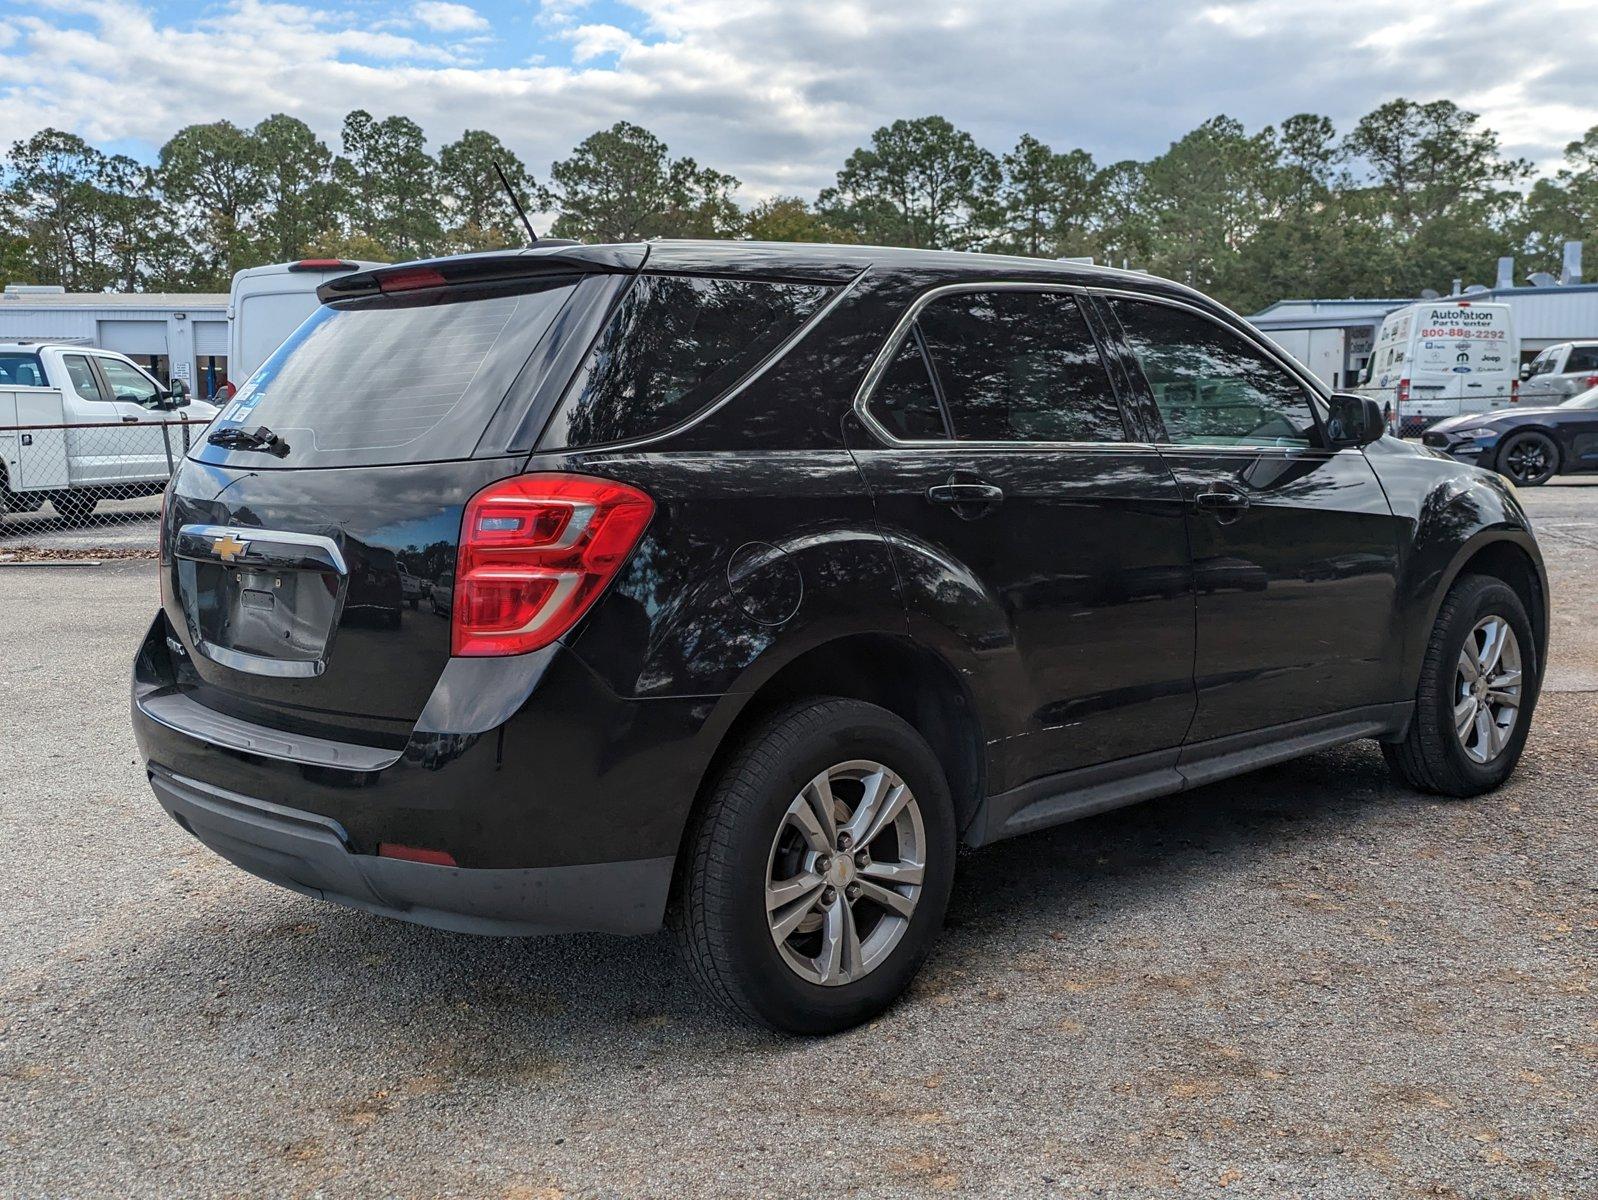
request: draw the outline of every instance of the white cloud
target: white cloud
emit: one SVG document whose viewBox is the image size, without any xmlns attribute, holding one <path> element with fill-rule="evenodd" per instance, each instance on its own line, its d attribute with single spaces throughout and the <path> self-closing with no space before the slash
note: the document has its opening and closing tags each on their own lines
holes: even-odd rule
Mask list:
<svg viewBox="0 0 1598 1200">
<path fill-rule="evenodd" d="M 441 0 L 419 0 L 411 6 L 411 17 L 433 31 L 448 33 L 481 31 L 489 28 L 489 21 L 470 6 Z"/>
<path fill-rule="evenodd" d="M 812 195 L 874 128 L 895 118 L 940 112 L 998 151 L 1027 131 L 1059 147 L 1082 146 L 1103 161 L 1153 155 L 1207 117 L 1226 112 L 1254 128 L 1302 111 L 1325 112 L 1343 129 L 1385 99 L 1449 97 L 1481 111 L 1511 152 L 1551 166 L 1565 144 L 1598 122 L 1598 78 L 1571 65 L 1598 60 L 1598 24 L 1576 0 L 1528 0 L 1516 6 L 1457 0 L 1446 19 L 1396 20 L 1389 0 L 1350 0 L 1312 7 L 1297 0 L 1219 0 L 1183 7 L 1159 0 L 1010 0 L 1002 5 L 959 0 L 634 0 L 585 24 L 584 0 L 544 0 L 511 40 L 488 44 L 477 24 L 424 32 L 424 10 L 445 21 L 485 20 L 476 9 L 434 1 L 394 10 L 416 22 L 408 27 L 368 20 L 369 10 L 267 0 L 228 0 L 184 17 L 158 17 L 137 0 L 9 0 L 8 19 L 16 34 L 0 69 L 0 146 L 46 125 L 156 147 L 183 124 L 224 118 L 248 125 L 275 111 L 294 113 L 334 142 L 343 114 L 354 107 L 411 115 L 440 143 L 473 126 L 497 132 L 539 175 L 589 133 L 623 119 L 648 126 L 678 152 L 740 177 L 748 200 L 781 191 Z M 1549 65 L 1547 40 L 1527 32 L 1560 29 L 1559 62 Z"/>
</svg>

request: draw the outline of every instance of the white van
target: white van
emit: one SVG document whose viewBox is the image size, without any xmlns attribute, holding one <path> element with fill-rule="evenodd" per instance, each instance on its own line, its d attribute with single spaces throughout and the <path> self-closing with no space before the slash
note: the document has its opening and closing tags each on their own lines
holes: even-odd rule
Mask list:
<svg viewBox="0 0 1598 1200">
<path fill-rule="evenodd" d="M 228 376 L 235 391 L 318 306 L 316 289 L 326 281 L 351 272 L 384 264 L 340 259 L 305 259 L 240 270 L 233 278 L 228 306 L 229 334 Z"/>
<path fill-rule="evenodd" d="M 1357 391 L 1391 410 L 1395 427 L 1402 434 L 1416 433 L 1447 417 L 1489 411 L 1515 402 L 1518 392 L 1519 345 L 1509 305 L 1477 303 L 1464 298 L 1420 302 L 1389 313 L 1381 326 Z"/>
</svg>

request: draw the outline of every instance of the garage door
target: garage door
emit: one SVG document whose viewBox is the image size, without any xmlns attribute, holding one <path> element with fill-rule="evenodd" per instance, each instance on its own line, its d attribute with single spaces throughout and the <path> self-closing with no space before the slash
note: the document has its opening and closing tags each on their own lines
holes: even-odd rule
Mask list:
<svg viewBox="0 0 1598 1200">
<path fill-rule="evenodd" d="M 205 320 L 193 322 L 194 353 L 198 356 L 225 356 L 228 352 L 228 324 L 224 321 Z"/>
<path fill-rule="evenodd" d="M 97 344 L 102 348 L 133 356 L 168 354 L 165 321 L 100 320 L 97 324 Z"/>
</svg>

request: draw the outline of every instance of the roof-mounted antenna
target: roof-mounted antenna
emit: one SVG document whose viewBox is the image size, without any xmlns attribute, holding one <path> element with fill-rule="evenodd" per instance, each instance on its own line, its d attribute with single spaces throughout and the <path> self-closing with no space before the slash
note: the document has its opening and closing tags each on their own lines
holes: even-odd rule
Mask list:
<svg viewBox="0 0 1598 1200">
<path fill-rule="evenodd" d="M 516 193 L 498 160 L 493 160 L 493 166 L 513 206 L 517 212 L 526 230 L 531 244 L 536 245 L 539 240 Z"/>
</svg>

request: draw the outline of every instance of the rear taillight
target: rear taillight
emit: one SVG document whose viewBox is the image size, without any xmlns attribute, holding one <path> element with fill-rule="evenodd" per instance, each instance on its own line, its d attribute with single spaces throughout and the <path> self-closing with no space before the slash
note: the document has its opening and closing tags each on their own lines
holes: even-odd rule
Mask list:
<svg viewBox="0 0 1598 1200">
<path fill-rule="evenodd" d="M 1588 389 L 1598 387 L 1598 374 L 1587 375 L 1583 381 L 1582 385 L 1584 389 Z"/>
<path fill-rule="evenodd" d="M 1520 392 L 1520 380 L 1511 380 L 1511 386 L 1510 399 L 1511 403 L 1518 403 Z"/>
<path fill-rule="evenodd" d="M 1410 390 L 1410 379 L 1404 378 L 1398 382 L 1396 389 L 1396 400 L 1399 405 L 1409 402 Z"/>
<path fill-rule="evenodd" d="M 520 654 L 543 647 L 568 632 L 606 586 L 633 549 L 654 512 L 651 497 L 625 484 L 584 476 L 542 473 L 514 477 L 489 486 L 469 500 L 463 520 L 452 610 L 452 653 L 459 656 L 500 656 Z"/>
</svg>

